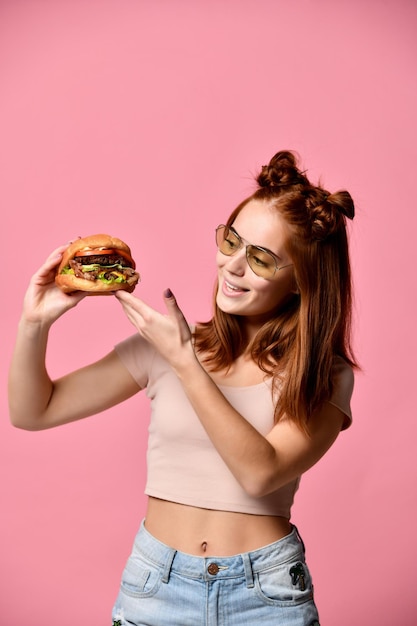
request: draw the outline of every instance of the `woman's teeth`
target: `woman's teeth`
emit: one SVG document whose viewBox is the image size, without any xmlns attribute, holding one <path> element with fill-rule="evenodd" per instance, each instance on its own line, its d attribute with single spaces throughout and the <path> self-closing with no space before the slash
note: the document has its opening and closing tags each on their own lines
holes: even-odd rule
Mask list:
<svg viewBox="0 0 417 626">
<path fill-rule="evenodd" d="M 240 292 L 246 291 L 246 290 L 242 288 L 232 284 L 225 280 L 225 284 L 227 288 L 233 291 Z"/>
</svg>

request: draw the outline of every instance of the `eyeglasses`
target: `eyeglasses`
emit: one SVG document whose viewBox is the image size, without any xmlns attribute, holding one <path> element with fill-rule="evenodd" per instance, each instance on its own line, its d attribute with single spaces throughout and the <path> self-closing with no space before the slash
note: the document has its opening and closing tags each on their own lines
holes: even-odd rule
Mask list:
<svg viewBox="0 0 417 626">
<path fill-rule="evenodd" d="M 257 245 L 248 244 L 246 247 L 246 259 L 251 270 L 257 275 L 264 278 L 272 278 L 275 274 L 275 272 L 290 266 L 294 264 L 289 264 L 279 267 L 277 263 L 277 257 L 270 251 Z M 245 245 L 243 240 L 231 226 L 219 225 L 216 229 L 216 243 L 218 248 L 221 253 L 227 256 L 232 256 Z"/>
</svg>

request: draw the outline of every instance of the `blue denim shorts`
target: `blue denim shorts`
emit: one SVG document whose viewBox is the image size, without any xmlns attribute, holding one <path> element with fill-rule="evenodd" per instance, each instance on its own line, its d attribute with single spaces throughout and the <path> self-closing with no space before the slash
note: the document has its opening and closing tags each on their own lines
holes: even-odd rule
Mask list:
<svg viewBox="0 0 417 626">
<path fill-rule="evenodd" d="M 121 586 L 113 611 L 113 626 L 251 626 L 255 625 L 304 626 L 319 626 L 318 615 L 313 596 L 312 580 L 305 561 L 304 546 L 295 526 L 289 535 L 278 541 L 257 550 L 229 557 L 201 557 L 189 555 L 175 550 L 157 540 L 147 531 L 142 523 L 122 576 Z"/>
</svg>

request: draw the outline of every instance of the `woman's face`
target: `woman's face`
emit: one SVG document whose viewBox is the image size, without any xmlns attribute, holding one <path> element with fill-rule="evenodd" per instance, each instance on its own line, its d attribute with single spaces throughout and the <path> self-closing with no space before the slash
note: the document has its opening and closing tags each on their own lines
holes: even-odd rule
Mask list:
<svg viewBox="0 0 417 626">
<path fill-rule="evenodd" d="M 281 308 L 297 290 L 291 258 L 286 251 L 286 243 L 289 236 L 289 229 L 282 216 L 266 202 L 252 199 L 240 212 L 233 223 L 233 228 L 245 243 L 233 256 L 228 256 L 218 251 L 216 258 L 218 269 L 218 289 L 216 299 L 218 307 L 224 312 L 245 317 L 246 324 L 253 326 L 255 331 Z M 246 257 L 246 247 L 249 243 L 270 250 L 277 258 L 277 267 L 289 266 L 275 272 L 272 278 L 264 278 L 256 275 L 249 266 Z"/>
</svg>

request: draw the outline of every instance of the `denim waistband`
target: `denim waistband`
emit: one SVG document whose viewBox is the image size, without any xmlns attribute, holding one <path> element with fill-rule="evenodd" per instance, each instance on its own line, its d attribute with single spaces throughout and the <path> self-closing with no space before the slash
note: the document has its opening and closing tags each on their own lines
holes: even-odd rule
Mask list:
<svg viewBox="0 0 417 626">
<path fill-rule="evenodd" d="M 275 542 L 253 551 L 226 557 L 220 556 L 203 557 L 191 555 L 176 550 L 159 541 L 149 533 L 143 521 L 136 537 L 134 549 L 153 564 L 161 568 L 163 573 L 162 581 L 167 583 L 172 571 L 182 576 L 205 581 L 215 580 L 221 578 L 232 578 L 245 577 L 248 588 L 252 587 L 254 574 L 286 562 L 295 558 L 304 559 L 304 545 L 296 527 L 292 525 L 292 530 L 290 534 Z"/>
</svg>

